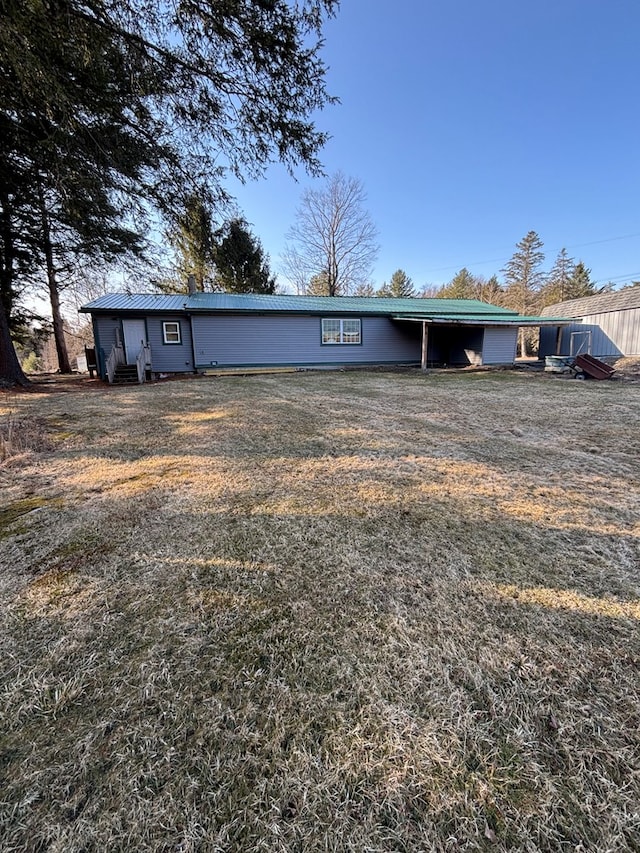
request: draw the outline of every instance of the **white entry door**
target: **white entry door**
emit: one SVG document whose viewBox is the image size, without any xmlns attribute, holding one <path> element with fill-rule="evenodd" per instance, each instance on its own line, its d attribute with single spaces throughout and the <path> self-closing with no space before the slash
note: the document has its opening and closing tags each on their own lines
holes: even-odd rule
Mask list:
<svg viewBox="0 0 640 853">
<path fill-rule="evenodd" d="M 146 340 L 146 332 L 145 321 L 142 319 L 122 320 L 126 364 L 135 364 L 136 360 L 141 348 Z"/>
</svg>

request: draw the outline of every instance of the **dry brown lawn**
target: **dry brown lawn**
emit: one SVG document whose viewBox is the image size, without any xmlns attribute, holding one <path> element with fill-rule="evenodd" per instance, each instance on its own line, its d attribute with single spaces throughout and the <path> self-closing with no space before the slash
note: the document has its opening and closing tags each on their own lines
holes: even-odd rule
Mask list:
<svg viewBox="0 0 640 853">
<path fill-rule="evenodd" d="M 76 389 L 64 395 L 49 385 L 32 394 L 0 395 L 0 661 L 0 848 L 5 852 L 204 851 L 631 851 L 640 849 L 640 383 L 568 381 L 540 375 L 331 372 L 199 379 L 129 388 Z"/>
</svg>

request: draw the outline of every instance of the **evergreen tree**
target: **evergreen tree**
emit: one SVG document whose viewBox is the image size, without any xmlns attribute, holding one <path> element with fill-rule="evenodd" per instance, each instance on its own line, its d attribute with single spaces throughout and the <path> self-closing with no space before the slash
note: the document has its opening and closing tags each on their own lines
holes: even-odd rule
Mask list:
<svg viewBox="0 0 640 853">
<path fill-rule="evenodd" d="M 591 296 L 599 292 L 595 285 L 590 279 L 591 270 L 586 268 L 585 264 L 581 261 L 578 261 L 573 268 L 572 274 L 568 283 L 566 299 L 571 299 Z"/>
<path fill-rule="evenodd" d="M 438 298 L 459 299 L 476 299 L 477 279 L 466 268 L 462 268 L 447 285 L 444 286 L 437 294 Z"/>
<path fill-rule="evenodd" d="M 389 284 L 384 283 L 377 293 L 377 296 L 383 297 L 404 298 L 410 298 L 415 296 L 415 290 L 412 280 L 402 269 L 398 269 L 393 274 Z"/>
<path fill-rule="evenodd" d="M 312 296 L 330 296 L 329 279 L 327 272 L 322 272 L 312 276 L 303 291 L 305 295 Z"/>
<path fill-rule="evenodd" d="M 590 271 L 582 261 L 575 263 L 572 259 L 567 257 L 566 249 L 562 249 L 541 291 L 541 305 L 546 306 L 573 299 L 587 297 L 599 292 L 590 278 Z"/>
<path fill-rule="evenodd" d="M 319 54 L 323 18 L 336 10 L 336 0 L 307 0 L 294 4 L 281 0 L 265 3 L 231 0 L 223 4 L 197 0 L 177 6 L 150 0 L 103 0 L 99 3 L 70 0 L 48 3 L 25 3 L 9 0 L 4 6 L 0 40 L 0 218 L 2 253 L 0 260 L 0 306 L 6 322 L 0 322 L 0 368 L 5 381 L 23 381 L 9 356 L 7 302 L 12 312 L 25 286 L 21 270 L 28 267 L 53 280 L 47 267 L 43 217 L 38 203 L 38 185 L 42 187 L 50 238 L 60 257 L 68 242 L 59 235 L 88 235 L 95 224 L 92 212 L 113 230 L 91 246 L 91 253 L 116 254 L 124 250 L 125 223 L 135 222 L 135 230 L 147 228 L 142 218 L 146 211 L 174 212 L 186 186 L 205 183 L 214 198 L 222 195 L 223 163 L 237 174 L 259 175 L 275 155 L 290 168 L 302 163 L 315 175 L 319 170 L 318 153 L 326 137 L 314 127 L 312 116 L 330 100 L 324 85 L 325 68 Z"/>
<path fill-rule="evenodd" d="M 530 231 L 516 246 L 516 251 L 503 270 L 506 285 L 503 299 L 504 305 L 523 315 L 535 313 L 539 306 L 539 294 L 544 281 L 544 274 L 540 268 L 544 260 L 543 243 L 536 232 Z M 527 338 L 523 327 L 519 331 L 519 347 L 521 356 L 527 356 Z"/>
<path fill-rule="evenodd" d="M 4 235 L 0 283 L 10 323 L 24 288 L 45 280 L 50 298 L 60 371 L 70 371 L 62 329 L 60 306 L 61 275 L 80 262 L 130 251 L 137 243 L 137 237 L 121 223 L 126 204 L 121 194 L 134 182 L 139 189 L 142 169 L 157 146 L 135 130 L 136 120 L 144 122 L 144 134 L 154 134 L 152 115 L 141 105 L 135 117 L 131 107 L 140 103 L 139 87 L 145 76 L 132 54 L 125 69 L 121 47 L 105 30 L 95 26 L 90 16 L 78 15 L 74 4 L 9 4 L 0 33 L 0 130 L 6 143 L 0 151 L 0 204 Z"/>
<path fill-rule="evenodd" d="M 212 207 L 204 188 L 199 191 L 190 193 L 185 200 L 183 208 L 177 214 L 167 232 L 167 236 L 176 253 L 178 278 L 180 283 L 177 288 L 170 282 L 170 290 L 186 291 L 188 276 L 194 275 L 197 290 L 201 292 L 213 288 L 213 269 L 216 237 L 214 233 Z"/>
<path fill-rule="evenodd" d="M 462 299 L 473 299 L 492 304 L 499 304 L 502 298 L 503 293 L 497 278 L 495 275 L 488 279 L 470 273 L 467 268 L 462 268 L 447 285 L 440 288 L 436 295 L 439 298 Z"/>
<path fill-rule="evenodd" d="M 477 283 L 476 298 L 486 303 L 497 305 L 501 304 L 503 297 L 503 290 L 499 283 L 497 276 L 493 275 L 488 280 L 478 276 Z"/>
<path fill-rule="evenodd" d="M 566 299 L 571 298 L 570 293 L 570 286 L 575 269 L 575 263 L 574 259 L 569 257 L 565 248 L 562 248 L 559 253 L 553 266 L 546 278 L 540 293 L 540 305 L 544 306 L 560 302 Z"/>
<path fill-rule="evenodd" d="M 367 282 L 368 283 L 363 283 L 355 287 L 353 291 L 354 296 L 370 298 L 377 295 L 376 291 L 374 287 L 371 283 Z"/>
<path fill-rule="evenodd" d="M 15 349 L 12 343 L 10 330 L 6 313 L 3 307 L 0 307 L 0 388 L 14 385 L 27 386 L 29 382 L 22 369 L 18 360 Z"/>
<path fill-rule="evenodd" d="M 246 222 L 240 218 L 233 218 L 216 235 L 216 243 L 214 251 L 214 263 L 215 267 L 214 284 L 216 289 L 238 293 L 254 293 L 273 294 L 276 289 L 276 281 L 269 268 L 269 259 L 263 249 L 261 242 L 251 233 Z"/>
</svg>

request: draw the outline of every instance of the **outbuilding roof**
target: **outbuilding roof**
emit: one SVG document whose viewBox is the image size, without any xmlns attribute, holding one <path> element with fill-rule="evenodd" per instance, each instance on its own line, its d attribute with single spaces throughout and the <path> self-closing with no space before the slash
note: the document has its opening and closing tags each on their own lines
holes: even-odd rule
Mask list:
<svg viewBox="0 0 640 853">
<path fill-rule="evenodd" d="M 558 314 L 574 318 L 590 315 L 631 309 L 640 308 L 640 285 L 635 285 L 616 292 L 603 293 L 594 296 L 568 300 L 545 307 L 541 313 L 545 316 L 554 316 Z"/>
</svg>

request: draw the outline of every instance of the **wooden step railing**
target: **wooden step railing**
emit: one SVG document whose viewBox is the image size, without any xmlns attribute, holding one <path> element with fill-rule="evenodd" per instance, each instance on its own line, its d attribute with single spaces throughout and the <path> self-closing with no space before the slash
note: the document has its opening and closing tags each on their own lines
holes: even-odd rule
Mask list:
<svg viewBox="0 0 640 853">
<path fill-rule="evenodd" d="M 105 365 L 108 382 L 112 384 L 118 366 L 125 363 L 124 352 L 122 345 L 116 343 L 112 348 Z"/>
<path fill-rule="evenodd" d="M 139 383 L 145 383 L 147 369 L 151 369 L 151 349 L 149 344 L 142 344 L 136 360 L 137 374 Z"/>
</svg>

